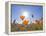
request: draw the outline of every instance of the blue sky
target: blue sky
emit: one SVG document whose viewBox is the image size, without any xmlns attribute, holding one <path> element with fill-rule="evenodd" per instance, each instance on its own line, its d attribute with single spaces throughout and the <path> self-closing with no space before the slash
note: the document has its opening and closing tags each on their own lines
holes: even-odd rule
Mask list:
<svg viewBox="0 0 46 36">
<path fill-rule="evenodd" d="M 30 16 L 26 18 L 30 18 L 31 20 L 35 19 L 33 20 L 41 19 L 39 18 L 43 17 L 43 7 L 42 6 L 34 5 L 23 5 L 11 4 L 11 6 L 12 18 L 11 18 L 13 22 L 14 19 L 19 20 L 21 20 L 20 17 L 23 13 L 23 11 L 27 11 L 29 15 Z M 34 17 L 32 19 L 32 15 L 33 13 Z"/>
</svg>

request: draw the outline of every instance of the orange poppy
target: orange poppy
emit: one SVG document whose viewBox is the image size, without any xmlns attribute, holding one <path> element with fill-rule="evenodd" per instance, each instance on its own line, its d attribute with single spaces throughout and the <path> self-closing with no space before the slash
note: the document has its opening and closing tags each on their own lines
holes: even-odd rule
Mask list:
<svg viewBox="0 0 46 36">
<path fill-rule="evenodd" d="M 29 20 L 24 20 L 23 23 L 24 25 L 28 25 Z"/>
<path fill-rule="evenodd" d="M 21 16 L 19 17 L 23 20 L 25 17 L 26 16 Z"/>
</svg>

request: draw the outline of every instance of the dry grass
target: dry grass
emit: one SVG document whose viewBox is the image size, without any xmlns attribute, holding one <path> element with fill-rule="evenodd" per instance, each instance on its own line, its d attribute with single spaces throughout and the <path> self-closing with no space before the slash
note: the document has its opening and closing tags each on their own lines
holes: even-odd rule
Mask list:
<svg viewBox="0 0 46 36">
<path fill-rule="evenodd" d="M 11 24 L 11 32 L 20 31 L 32 31 L 43 30 L 43 22 L 41 21 L 42 22 L 38 21 L 35 23 L 29 24 L 25 26 L 23 23 L 23 25 L 19 24 Z"/>
</svg>

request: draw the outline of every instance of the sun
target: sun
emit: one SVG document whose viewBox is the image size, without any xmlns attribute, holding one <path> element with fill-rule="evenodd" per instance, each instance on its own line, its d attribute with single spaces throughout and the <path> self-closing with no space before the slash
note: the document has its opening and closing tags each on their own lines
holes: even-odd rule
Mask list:
<svg viewBox="0 0 46 36">
<path fill-rule="evenodd" d="M 23 11 L 22 14 L 24 16 L 26 17 L 24 18 L 28 18 L 29 14 L 27 11 Z"/>
</svg>

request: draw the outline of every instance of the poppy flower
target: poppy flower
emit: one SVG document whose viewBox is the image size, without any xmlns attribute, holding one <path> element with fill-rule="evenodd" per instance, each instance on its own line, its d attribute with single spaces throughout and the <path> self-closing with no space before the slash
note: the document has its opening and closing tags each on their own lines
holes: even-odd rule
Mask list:
<svg viewBox="0 0 46 36">
<path fill-rule="evenodd" d="M 21 16 L 19 17 L 23 20 L 25 17 L 26 16 Z"/>
<path fill-rule="evenodd" d="M 24 25 L 28 25 L 29 20 L 24 20 L 23 23 Z"/>
</svg>

